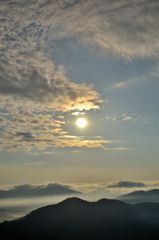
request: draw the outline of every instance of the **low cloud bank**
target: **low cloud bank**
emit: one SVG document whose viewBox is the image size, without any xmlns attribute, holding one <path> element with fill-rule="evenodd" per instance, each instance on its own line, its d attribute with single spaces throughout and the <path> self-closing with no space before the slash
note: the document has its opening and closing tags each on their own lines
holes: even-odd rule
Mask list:
<svg viewBox="0 0 159 240">
<path fill-rule="evenodd" d="M 145 187 L 146 187 L 146 184 L 142 182 L 138 182 L 128 181 L 121 181 L 108 185 L 108 188 L 137 188 L 135 187 L 139 188 L 142 187 L 140 188 Z"/>
<path fill-rule="evenodd" d="M 42 197 L 56 195 L 56 196 L 60 195 L 64 195 L 79 194 L 80 192 L 73 189 L 69 186 L 55 183 L 51 183 L 47 185 L 33 185 L 29 184 L 13 186 L 11 188 L 5 189 L 0 189 L 0 199 L 9 198 L 23 198 L 38 197 Z"/>
</svg>

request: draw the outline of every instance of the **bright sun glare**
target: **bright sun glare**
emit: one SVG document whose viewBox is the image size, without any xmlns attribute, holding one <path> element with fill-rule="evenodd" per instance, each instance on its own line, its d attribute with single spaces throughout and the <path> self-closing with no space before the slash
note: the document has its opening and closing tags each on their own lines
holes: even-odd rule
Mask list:
<svg viewBox="0 0 159 240">
<path fill-rule="evenodd" d="M 86 128 L 88 124 L 88 122 L 86 118 L 78 118 L 76 121 L 76 126 L 80 128 Z"/>
</svg>

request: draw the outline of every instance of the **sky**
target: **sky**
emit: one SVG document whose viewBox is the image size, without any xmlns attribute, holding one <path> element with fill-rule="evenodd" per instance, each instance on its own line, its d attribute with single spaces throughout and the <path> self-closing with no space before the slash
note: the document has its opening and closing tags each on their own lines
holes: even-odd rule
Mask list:
<svg viewBox="0 0 159 240">
<path fill-rule="evenodd" d="M 98 192 L 100 196 L 114 196 L 114 186 L 121 192 L 142 188 L 153 188 L 158 186 L 159 180 L 159 147 L 159 113 L 158 109 L 159 95 L 159 37 L 158 20 L 159 2 L 155 0 L 41 0 L 34 1 L 20 0 L 0 0 L 0 190 L 26 186 L 55 184 L 66 185 L 75 191 L 80 191 L 94 194 Z M 88 123 L 87 128 L 79 128 L 76 124 L 77 118 L 84 118 Z"/>
</svg>

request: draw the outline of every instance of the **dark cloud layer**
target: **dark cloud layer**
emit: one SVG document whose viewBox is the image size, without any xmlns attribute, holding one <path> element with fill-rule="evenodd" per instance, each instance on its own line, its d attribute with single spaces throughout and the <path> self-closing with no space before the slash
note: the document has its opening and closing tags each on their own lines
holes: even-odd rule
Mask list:
<svg viewBox="0 0 159 240">
<path fill-rule="evenodd" d="M 0 199 L 15 198 L 23 198 L 40 197 L 50 196 L 57 195 L 55 196 L 66 195 L 74 194 L 78 194 L 81 192 L 72 189 L 70 186 L 55 183 L 51 183 L 47 185 L 29 185 L 31 184 L 13 186 L 13 187 L 6 189 L 0 189 Z"/>
<path fill-rule="evenodd" d="M 119 182 L 112 184 L 108 185 L 108 188 L 135 188 L 146 187 L 145 183 L 139 182 L 125 181 L 119 181 Z"/>
</svg>

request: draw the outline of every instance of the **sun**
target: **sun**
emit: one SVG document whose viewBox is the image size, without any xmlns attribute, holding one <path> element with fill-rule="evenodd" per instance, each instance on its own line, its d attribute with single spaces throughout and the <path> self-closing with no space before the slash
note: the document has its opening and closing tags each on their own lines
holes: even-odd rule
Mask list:
<svg viewBox="0 0 159 240">
<path fill-rule="evenodd" d="M 86 128 L 88 124 L 88 122 L 86 118 L 78 118 L 75 123 L 77 127 L 81 128 L 82 129 Z"/>
</svg>

